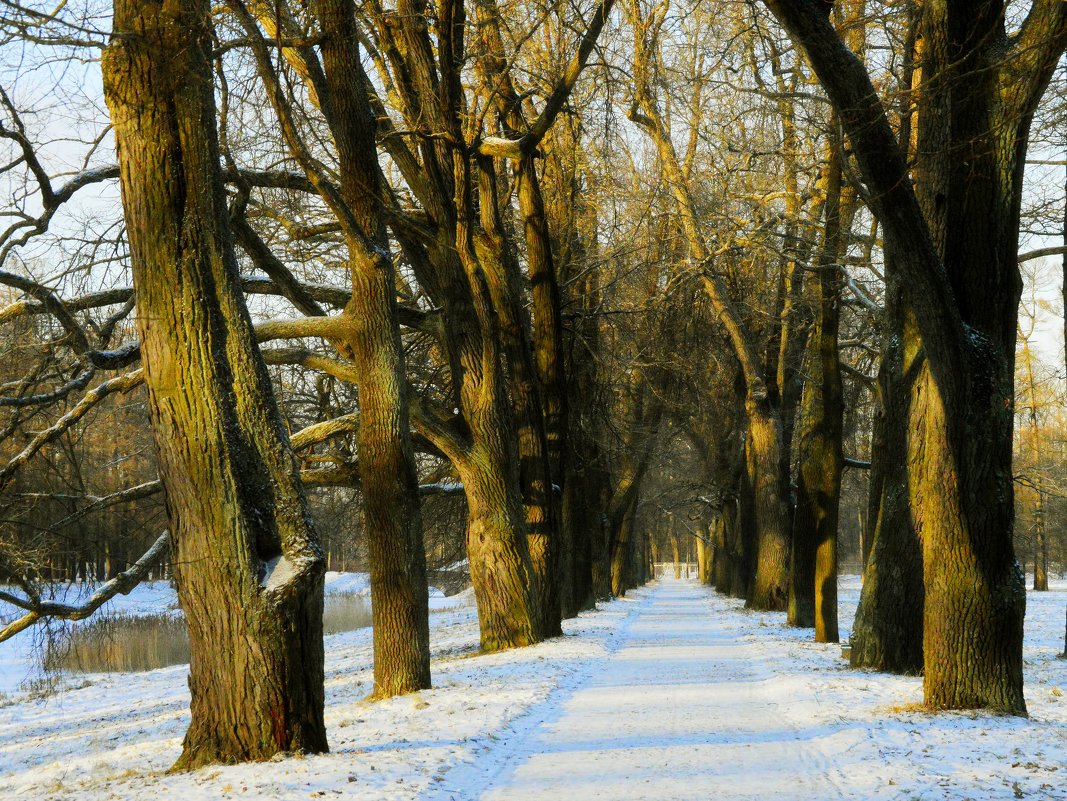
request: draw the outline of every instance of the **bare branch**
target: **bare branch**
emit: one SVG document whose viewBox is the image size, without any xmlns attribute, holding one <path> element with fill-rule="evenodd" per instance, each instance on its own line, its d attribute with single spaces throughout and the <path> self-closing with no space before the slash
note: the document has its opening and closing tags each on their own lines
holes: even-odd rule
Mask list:
<svg viewBox="0 0 1067 801">
<path fill-rule="evenodd" d="M 118 594 L 127 594 L 144 580 L 150 570 L 170 550 L 170 531 L 164 531 L 134 565 L 105 583 L 83 604 L 77 606 L 48 600 L 22 598 L 0 590 L 0 600 L 27 611 L 27 614 L 0 630 L 0 643 L 37 622 L 49 618 L 58 618 L 68 620 L 81 620 L 90 616 L 104 604 Z"/>
</svg>

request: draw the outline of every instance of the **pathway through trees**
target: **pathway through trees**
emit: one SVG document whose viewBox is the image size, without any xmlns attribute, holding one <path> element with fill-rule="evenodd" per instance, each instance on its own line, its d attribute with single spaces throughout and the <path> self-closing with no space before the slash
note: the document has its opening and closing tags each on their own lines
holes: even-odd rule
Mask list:
<svg viewBox="0 0 1067 801">
<path fill-rule="evenodd" d="M 844 726 L 818 722 L 816 693 L 789 680 L 767 656 L 765 645 L 751 628 L 755 615 L 738 612 L 735 603 L 693 583 L 667 576 L 634 598 L 634 609 L 615 633 L 616 640 L 603 659 L 592 662 L 514 724 L 515 737 L 503 738 L 474 764 L 455 769 L 446 776 L 437 799 L 598 799 L 624 800 L 705 797 L 728 798 L 844 798 L 836 784 L 842 753 L 856 742 Z"/>
</svg>

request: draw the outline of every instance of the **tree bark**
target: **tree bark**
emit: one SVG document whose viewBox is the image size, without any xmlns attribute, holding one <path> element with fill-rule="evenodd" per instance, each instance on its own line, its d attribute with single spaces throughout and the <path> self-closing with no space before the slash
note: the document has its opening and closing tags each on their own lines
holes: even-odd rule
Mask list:
<svg viewBox="0 0 1067 801">
<path fill-rule="evenodd" d="M 500 215 L 496 173 L 491 158 L 478 158 L 479 184 L 479 205 L 483 235 L 478 237 L 478 258 L 484 270 L 502 336 L 509 369 L 509 384 L 517 442 L 519 484 L 525 512 L 525 523 L 540 630 L 544 637 L 560 636 L 559 559 L 558 512 L 553 494 L 541 387 L 522 301 L 518 261 Z"/>
<path fill-rule="evenodd" d="M 468 505 L 467 549 L 471 575 L 478 607 L 481 649 L 490 652 L 533 644 L 542 639 L 537 623 L 532 570 L 525 542 L 519 538 L 524 530 L 521 502 L 510 486 L 509 478 L 498 469 L 480 466 L 476 457 L 459 468 Z"/>
<path fill-rule="evenodd" d="M 897 323 L 889 329 L 879 378 L 882 407 L 878 424 L 881 435 L 871 453 L 881 481 L 871 485 L 872 506 L 877 508 L 877 516 L 871 523 L 871 552 L 864 569 L 862 589 L 850 641 L 852 666 L 904 674 L 920 674 L 923 666 L 923 614 L 925 593 L 923 581 L 922 549 L 908 505 L 908 472 L 907 449 L 908 424 L 914 387 L 926 369 L 912 323 L 905 328 L 899 303 L 893 301 L 890 291 L 885 314 Z"/>
<path fill-rule="evenodd" d="M 783 611 L 787 609 L 789 586 L 789 552 L 790 538 L 787 509 L 780 468 L 781 423 L 777 416 L 766 411 L 766 402 L 760 403 L 750 398 L 746 401 L 747 423 L 745 446 L 747 481 L 751 490 L 752 508 L 751 521 L 754 525 L 751 536 L 755 549 L 755 569 L 746 604 L 750 609 Z"/>
<path fill-rule="evenodd" d="M 318 0 L 316 7 L 323 36 L 320 50 L 328 95 L 319 98 L 337 146 L 340 171 L 340 192 L 361 230 L 347 232 L 352 296 L 342 315 L 348 327 L 343 350 L 356 365 L 359 400 L 358 467 L 370 566 L 374 651 L 374 697 L 383 698 L 431 687 L 427 586 L 417 474 L 411 440 L 403 348 L 400 338 L 395 276 L 381 209 L 382 190 L 375 144 L 375 126 L 361 72 L 353 0 Z"/>
<path fill-rule="evenodd" d="M 192 769 L 208 763 L 266 759 L 282 751 L 322 752 L 328 749 L 323 721 L 322 562 L 289 443 L 243 300 L 220 172 L 212 79 L 210 11 L 207 2 L 139 2 L 115 0 L 114 33 L 103 59 L 105 95 L 115 129 L 150 413 L 171 526 L 175 578 L 190 637 L 191 722 L 175 769 Z"/>
<path fill-rule="evenodd" d="M 616 597 L 623 597 L 628 589 L 632 588 L 633 582 L 631 570 L 635 523 L 637 513 L 638 493 L 636 492 L 630 496 L 630 502 L 619 524 L 611 553 L 611 569 L 610 573 L 612 594 Z"/>
<path fill-rule="evenodd" d="M 797 501 L 793 522 L 793 539 L 790 605 L 790 622 L 794 625 L 815 627 L 817 642 L 838 642 L 837 599 L 837 536 L 843 456 L 842 443 L 844 410 L 838 343 L 840 311 L 841 274 L 838 263 L 843 250 L 841 149 L 837 141 L 836 121 L 832 121 L 826 171 L 825 229 L 818 260 L 818 313 L 811 341 L 810 363 L 811 375 L 804 388 L 798 446 L 799 458 Z"/>
</svg>

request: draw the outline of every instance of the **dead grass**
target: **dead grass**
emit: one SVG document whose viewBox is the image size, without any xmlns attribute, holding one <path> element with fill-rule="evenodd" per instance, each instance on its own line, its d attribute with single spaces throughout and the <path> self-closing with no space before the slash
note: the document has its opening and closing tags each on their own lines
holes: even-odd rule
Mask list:
<svg viewBox="0 0 1067 801">
<path fill-rule="evenodd" d="M 107 616 L 71 627 L 68 636 L 49 643 L 43 661 L 44 669 L 49 672 L 63 671 L 88 673 L 145 671 L 189 662 L 188 634 L 183 619 L 170 614 L 134 616 L 122 615 Z"/>
<path fill-rule="evenodd" d="M 180 616 L 165 613 L 150 615 L 110 615 L 72 626 L 65 635 L 54 638 L 47 645 L 43 659 L 46 678 L 59 672 L 91 673 L 138 672 L 189 663 L 188 635 L 184 621 Z M 326 596 L 324 607 L 324 634 L 333 634 L 369 627 L 372 622 L 371 606 L 367 597 L 354 593 L 340 593 Z"/>
</svg>

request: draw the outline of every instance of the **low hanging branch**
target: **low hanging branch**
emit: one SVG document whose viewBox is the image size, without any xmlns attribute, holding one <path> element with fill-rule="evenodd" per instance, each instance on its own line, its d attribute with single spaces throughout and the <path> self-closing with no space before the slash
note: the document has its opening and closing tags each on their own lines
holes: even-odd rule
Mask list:
<svg viewBox="0 0 1067 801">
<path fill-rule="evenodd" d="M 168 553 L 170 545 L 170 531 L 164 531 L 133 566 L 105 583 L 82 605 L 74 605 L 37 598 L 23 598 L 0 590 L 0 600 L 26 611 L 26 614 L 0 629 L 0 642 L 7 640 L 37 622 L 49 618 L 55 618 L 74 621 L 85 619 L 118 594 L 127 594 L 145 578 L 152 567 Z"/>
<path fill-rule="evenodd" d="M 138 386 L 143 382 L 143 372 L 139 369 L 105 381 L 93 388 L 69 411 L 54 424 L 36 435 L 33 440 L 0 471 L 0 490 L 12 479 L 17 470 L 23 465 L 46 444 L 54 440 L 70 429 L 101 401 L 110 395 L 117 393 L 125 393 Z"/>
</svg>

